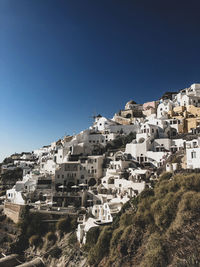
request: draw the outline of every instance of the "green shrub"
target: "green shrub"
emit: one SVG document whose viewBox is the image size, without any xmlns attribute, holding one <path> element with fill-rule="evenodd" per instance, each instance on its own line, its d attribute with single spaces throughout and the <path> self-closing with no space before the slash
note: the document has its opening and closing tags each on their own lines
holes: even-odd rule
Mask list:
<svg viewBox="0 0 200 267">
<path fill-rule="evenodd" d="M 32 246 L 38 247 L 41 243 L 42 245 L 42 240 L 40 236 L 38 235 L 34 235 L 30 237 L 29 240 L 29 244 Z"/>
<path fill-rule="evenodd" d="M 139 196 L 139 200 L 146 198 L 148 198 L 152 196 L 154 196 L 154 190 L 149 188 L 145 188 L 140 194 Z"/>
<path fill-rule="evenodd" d="M 62 218 L 58 221 L 56 225 L 56 229 L 62 232 L 63 232 L 67 233 L 71 231 L 71 220 L 69 216 L 65 217 L 67 218 Z"/>
<path fill-rule="evenodd" d="M 74 248 L 74 246 L 77 242 L 77 237 L 75 232 L 73 232 L 70 234 L 69 241 L 69 245 L 73 247 L 71 248 Z"/>
<path fill-rule="evenodd" d="M 122 214 L 120 218 L 120 224 L 121 226 L 125 226 L 125 227 L 130 225 L 134 222 L 133 221 L 134 214 L 130 212 L 129 212 Z"/>
<path fill-rule="evenodd" d="M 50 256 L 54 258 L 59 258 L 61 256 L 62 250 L 58 247 L 57 246 L 53 247 L 53 248 L 49 253 Z"/>
<path fill-rule="evenodd" d="M 71 220 L 70 225 L 71 223 L 71 230 L 76 230 L 76 229 L 78 225 L 77 221 L 77 217 L 73 217 Z"/>
<path fill-rule="evenodd" d="M 185 190 L 189 191 L 190 190 L 196 191 L 199 192 L 200 190 L 200 176 L 198 175 L 192 174 L 190 175 L 189 175 L 183 179 L 182 178 L 181 184 Z"/>
<path fill-rule="evenodd" d="M 168 180 L 172 177 L 172 173 L 170 172 L 164 172 L 164 174 L 163 172 L 159 178 L 160 181 L 167 180 Z"/>
<path fill-rule="evenodd" d="M 52 241 L 54 244 L 57 240 L 57 236 L 52 232 L 48 232 L 45 237 L 47 241 L 51 241 L 50 242 Z"/>
<path fill-rule="evenodd" d="M 98 265 L 98 264 L 104 256 L 106 256 L 109 252 L 110 241 L 112 236 L 112 228 L 109 226 L 105 226 L 101 232 L 97 242 L 95 246 L 89 251 L 88 260 L 91 265 Z"/>
<path fill-rule="evenodd" d="M 152 267 L 163 267 L 167 266 L 167 263 L 165 253 L 166 255 L 165 250 L 163 245 L 164 243 L 164 241 L 161 236 L 157 233 L 151 235 L 148 241 L 147 247 L 144 258 L 141 263 L 141 267 L 147 267 L 145 266 Z"/>
<path fill-rule="evenodd" d="M 178 205 L 176 216 L 173 222 L 170 226 L 169 232 L 171 233 L 171 234 L 184 227 L 184 225 L 188 225 L 189 222 L 193 219 L 195 220 L 200 213 L 200 193 L 198 193 L 193 191 L 189 191 L 184 193 Z"/>
<path fill-rule="evenodd" d="M 121 228 L 117 228 L 112 234 L 111 242 L 110 242 L 112 249 L 114 246 L 114 249 L 117 245 L 119 241 L 119 238 L 120 240 L 122 233 L 123 235 L 124 228 L 120 227 Z"/>
<path fill-rule="evenodd" d="M 6 195 L 6 190 L 2 190 L 4 191 L 0 191 L 0 196 L 2 196 Z"/>
<path fill-rule="evenodd" d="M 96 244 L 100 233 L 100 228 L 98 227 L 93 227 L 87 232 L 86 239 L 86 245 L 89 249 L 90 248 Z"/>
</svg>

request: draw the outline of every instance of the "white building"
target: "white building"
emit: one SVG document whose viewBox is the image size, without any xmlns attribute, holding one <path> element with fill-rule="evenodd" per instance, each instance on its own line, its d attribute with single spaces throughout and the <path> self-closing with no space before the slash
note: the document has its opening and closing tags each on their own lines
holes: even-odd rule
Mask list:
<svg viewBox="0 0 200 267">
<path fill-rule="evenodd" d="M 186 152 L 187 168 L 189 169 L 193 169 L 200 168 L 200 147 L 195 147 L 193 148 L 188 148 L 187 147 Z"/>
<path fill-rule="evenodd" d="M 95 121 L 92 127 L 90 128 L 93 129 L 96 131 L 102 132 L 102 133 L 106 131 L 109 131 L 110 127 L 113 126 L 117 125 L 118 124 L 114 121 L 108 119 L 99 115 L 100 116 L 95 117 Z"/>
<path fill-rule="evenodd" d="M 173 107 L 173 102 L 170 100 L 165 100 L 159 104 L 157 108 L 157 118 L 167 118 L 167 115 L 169 111 L 172 111 Z"/>
</svg>

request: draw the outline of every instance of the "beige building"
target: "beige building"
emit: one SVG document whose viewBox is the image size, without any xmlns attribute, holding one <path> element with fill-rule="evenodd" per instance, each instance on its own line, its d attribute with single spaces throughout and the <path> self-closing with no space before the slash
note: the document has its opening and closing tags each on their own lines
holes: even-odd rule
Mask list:
<svg viewBox="0 0 200 267">
<path fill-rule="evenodd" d="M 68 186 L 70 189 L 70 186 L 74 185 L 83 184 L 89 184 L 90 186 L 91 180 L 93 184 L 94 183 L 100 178 L 102 177 L 103 169 L 103 164 L 104 156 L 88 156 L 88 157 L 80 159 L 79 161 L 71 161 L 64 163 L 60 164 L 56 169 L 55 174 L 55 188 L 59 188 L 57 187 L 61 185 Z"/>
<path fill-rule="evenodd" d="M 178 132 L 181 133 L 187 133 L 196 128 L 200 125 L 200 108 L 192 105 L 187 105 L 189 106 L 182 106 L 174 107 L 172 111 L 168 112 L 169 118 L 170 119 L 177 120 L 181 122 L 181 123 L 179 126 Z"/>
</svg>

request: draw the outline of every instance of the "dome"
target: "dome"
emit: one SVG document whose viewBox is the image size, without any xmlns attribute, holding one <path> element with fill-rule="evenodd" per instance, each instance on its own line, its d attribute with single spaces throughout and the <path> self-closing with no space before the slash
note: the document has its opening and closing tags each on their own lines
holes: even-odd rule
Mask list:
<svg viewBox="0 0 200 267">
<path fill-rule="evenodd" d="M 126 103 L 125 108 L 125 110 L 131 109 L 131 106 L 137 104 L 135 101 L 131 100 L 130 101 Z"/>
<path fill-rule="evenodd" d="M 131 100 L 129 102 L 128 101 L 126 105 L 135 104 L 137 104 L 135 101 Z"/>
</svg>

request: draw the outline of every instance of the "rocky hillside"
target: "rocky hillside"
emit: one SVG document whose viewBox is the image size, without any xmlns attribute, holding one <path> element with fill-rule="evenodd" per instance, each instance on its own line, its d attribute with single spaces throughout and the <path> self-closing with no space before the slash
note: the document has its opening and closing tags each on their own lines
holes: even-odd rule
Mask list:
<svg viewBox="0 0 200 267">
<path fill-rule="evenodd" d="M 200 248 L 199 244 L 200 236 L 200 174 L 181 174 L 174 176 L 170 173 L 164 173 L 160 178 L 154 189 L 147 189 L 138 197 L 132 200 L 124 206 L 121 212 L 115 219 L 112 225 L 106 226 L 99 230 L 92 228 L 93 233 L 88 233 L 87 243 L 85 249 L 89 252 L 88 261 L 91 266 L 118 267 L 138 266 L 145 267 L 183 266 L 187 267 L 196 266 L 200 266 Z"/>
<path fill-rule="evenodd" d="M 154 188 L 155 189 L 146 189 L 137 197 L 126 203 L 111 225 L 92 228 L 87 235 L 87 242 L 85 246 L 80 248 L 76 239 L 75 232 L 76 226 L 76 218 L 64 218 L 59 220 L 55 226 L 44 227 L 40 216 L 27 213 L 22 221 L 18 226 L 18 230 L 13 226 L 10 230 L 6 228 L 7 234 L 3 227 L 5 224 L 5 217 L 2 216 L 1 231 L 4 235 L 4 239 L 1 240 L 2 252 L 12 253 L 16 253 L 22 256 L 23 261 L 29 261 L 38 256 L 42 257 L 47 266 L 71 266 L 84 267 L 88 266 L 99 267 L 126 267 L 130 266 L 151 267 L 189 267 L 200 266 L 200 248 L 199 244 L 200 236 L 200 174 L 178 174 L 174 176 L 170 173 L 164 173 L 160 177 Z"/>
</svg>

